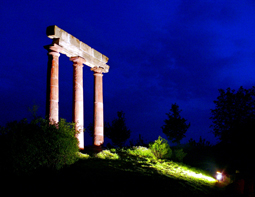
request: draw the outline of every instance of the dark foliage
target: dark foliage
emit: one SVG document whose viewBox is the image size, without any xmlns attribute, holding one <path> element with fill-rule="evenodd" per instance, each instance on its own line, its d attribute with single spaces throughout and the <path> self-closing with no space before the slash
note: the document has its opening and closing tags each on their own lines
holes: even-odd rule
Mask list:
<svg viewBox="0 0 255 197">
<path fill-rule="evenodd" d="M 148 147 L 148 142 L 147 144 L 141 135 L 140 133 L 139 136 L 138 140 L 134 141 L 135 140 L 130 140 L 129 142 L 130 146 L 129 144 L 130 147 L 136 146 L 139 146 Z"/>
<path fill-rule="evenodd" d="M 209 159 L 210 161 L 213 160 L 215 151 L 213 151 L 213 146 L 211 146 L 209 141 L 207 141 L 200 136 L 199 141 L 196 142 L 196 141 L 191 138 L 190 139 L 188 144 L 184 147 L 184 151 L 188 153 L 186 159 L 185 157 L 185 162 L 186 162 L 190 165 L 197 166 L 195 167 L 203 168 L 200 166 L 196 164 L 199 164 L 205 162 Z M 218 151 L 216 154 L 218 155 Z M 207 168 L 206 170 L 208 170 Z"/>
<path fill-rule="evenodd" d="M 112 124 L 111 124 L 107 122 L 104 125 L 104 135 L 108 138 L 112 140 L 113 146 L 122 147 L 130 136 L 131 131 L 127 128 L 125 121 L 125 115 L 123 111 L 118 111 L 117 114 L 118 118 L 115 118 L 112 122 Z M 90 123 L 88 127 L 89 134 L 92 138 L 93 136 L 93 131 L 94 127 L 92 123 Z M 106 145 L 109 147 L 112 145 Z"/>
<path fill-rule="evenodd" d="M 89 136 L 92 137 L 93 137 L 94 133 L 94 124 L 93 123 L 89 123 L 89 125 L 87 127 L 86 131 L 88 131 Z M 105 127 L 104 130 L 105 132 Z"/>
<path fill-rule="evenodd" d="M 163 132 L 168 138 L 168 139 L 174 143 L 180 143 L 180 140 L 184 138 L 187 130 L 190 126 L 190 122 L 188 125 L 186 122 L 187 120 L 183 118 L 181 118 L 180 113 L 183 110 L 179 110 L 179 106 L 175 103 L 174 105 L 173 103 L 169 113 L 165 113 L 168 117 L 168 119 L 164 120 L 165 124 L 162 128 Z"/>
<path fill-rule="evenodd" d="M 183 160 L 187 154 L 187 153 L 184 152 L 183 149 L 174 149 L 173 152 L 173 156 L 172 156 L 174 161 L 181 162 L 183 162 Z"/>
<path fill-rule="evenodd" d="M 211 146 L 209 141 L 207 141 L 200 136 L 199 141 L 197 142 L 191 138 L 190 138 L 189 142 L 189 146 L 194 147 L 200 148 L 204 148 L 210 146 Z"/>
<path fill-rule="evenodd" d="M 249 140 L 248 137 L 252 135 L 244 135 L 253 133 L 255 124 L 255 87 L 249 89 L 245 89 L 241 86 L 237 92 L 229 88 L 225 91 L 222 89 L 219 90 L 220 94 L 214 102 L 216 105 L 215 109 L 212 109 L 211 112 L 212 116 L 211 117 L 213 124 L 212 126 L 214 135 L 219 138 L 222 142 L 227 144 L 232 143 L 238 143 Z"/>
<path fill-rule="evenodd" d="M 1 164 L 1 168 L 8 171 L 17 173 L 28 172 L 43 167 L 54 169 L 59 169 L 66 165 L 71 164 L 77 159 L 78 145 L 78 141 L 75 136 L 77 132 L 74 127 L 74 123 L 68 123 L 62 118 L 59 123 L 53 125 L 48 123 L 50 122 L 39 117 L 39 119 L 35 119 L 29 122 L 25 119 L 18 122 L 14 121 L 7 124 L 6 127 L 1 127 L 0 144 Z"/>
<path fill-rule="evenodd" d="M 105 128 L 105 136 L 112 140 L 113 145 L 118 147 L 122 147 L 125 143 L 126 141 L 130 136 L 131 131 L 127 128 L 125 121 L 125 115 L 123 111 L 118 111 L 117 114 L 118 118 L 115 118 L 112 122 L 112 124 L 106 123 Z"/>
<path fill-rule="evenodd" d="M 216 108 L 211 110 L 211 118 L 213 123 L 211 126 L 213 129 L 213 134 L 221 140 L 221 145 L 230 161 L 237 166 L 240 166 L 240 168 L 247 164 L 252 164 L 254 152 L 254 142 L 255 138 L 253 134 L 255 126 L 255 86 L 250 89 L 245 89 L 241 86 L 237 91 L 227 88 L 225 92 L 223 89 L 218 90 L 220 94 L 215 102 Z"/>
</svg>

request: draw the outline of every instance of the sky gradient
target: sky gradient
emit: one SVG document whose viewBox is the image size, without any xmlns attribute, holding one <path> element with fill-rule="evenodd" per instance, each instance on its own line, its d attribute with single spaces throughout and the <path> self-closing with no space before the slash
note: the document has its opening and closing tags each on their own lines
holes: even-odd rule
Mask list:
<svg viewBox="0 0 255 197">
<path fill-rule="evenodd" d="M 156 0 L 116 1 L 112 0 L 74 1 L 0 1 L 0 46 L 1 61 L 0 68 L 1 113 L 0 125 L 4 126 L 7 122 L 31 117 L 29 110 L 34 104 L 39 106 L 38 115 L 44 116 L 46 100 L 47 51 L 43 48 L 53 41 L 46 36 L 46 28 L 51 25 L 56 25 L 77 38 L 108 57 L 110 69 L 103 77 L 104 107 L 105 122 L 110 122 L 117 117 L 117 112 L 122 110 L 125 114 L 127 127 L 132 131 L 131 138 L 137 140 L 140 133 L 146 141 L 156 140 L 159 135 L 166 138 L 161 129 L 173 102 L 177 104 L 182 111 L 181 115 L 191 124 L 182 143 L 186 142 L 191 138 L 198 140 L 200 136 L 216 144 L 214 136 L 209 132 L 211 123 L 209 110 L 215 107 L 214 102 L 219 94 L 218 89 L 238 89 L 241 85 L 245 88 L 250 88 L 255 85 L 255 2 L 251 0 L 184 0 L 160 1 Z M 59 64 L 59 96 L 60 117 L 72 121 L 72 100 L 73 72 L 72 63 L 66 55 L 61 54 Z M 88 66 L 84 66 L 84 124 L 86 128 L 93 119 L 93 73 Z M 91 145 L 92 141 L 85 132 L 85 145 Z"/>
</svg>

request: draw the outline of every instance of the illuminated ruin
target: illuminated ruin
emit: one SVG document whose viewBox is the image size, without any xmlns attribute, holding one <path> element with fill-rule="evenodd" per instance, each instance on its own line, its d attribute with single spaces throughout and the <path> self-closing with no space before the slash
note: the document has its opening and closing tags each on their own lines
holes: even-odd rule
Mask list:
<svg viewBox="0 0 255 197">
<path fill-rule="evenodd" d="M 50 26 L 46 29 L 47 36 L 53 40 L 52 44 L 43 47 L 48 50 L 48 60 L 47 85 L 46 114 L 51 122 L 59 122 L 59 59 L 60 53 L 64 54 L 69 57 L 73 64 L 73 120 L 76 124 L 76 129 L 82 131 L 77 137 L 79 141 L 79 148 L 84 150 L 84 117 L 83 84 L 83 65 L 89 66 L 94 74 L 94 131 L 93 146 L 99 150 L 104 141 L 104 133 L 103 129 L 104 125 L 103 108 L 103 83 L 102 79 L 103 73 L 107 73 L 109 71 L 109 67 L 106 63 L 108 62 L 108 58 L 104 55 L 92 48 L 58 27 L 54 25 L 55 26 Z"/>
</svg>

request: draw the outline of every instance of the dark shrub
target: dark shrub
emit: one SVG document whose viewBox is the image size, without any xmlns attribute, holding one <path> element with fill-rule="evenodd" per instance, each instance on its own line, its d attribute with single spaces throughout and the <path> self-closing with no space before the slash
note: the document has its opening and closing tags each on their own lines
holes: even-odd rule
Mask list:
<svg viewBox="0 0 255 197">
<path fill-rule="evenodd" d="M 173 151 L 174 159 L 175 160 L 179 162 L 183 162 L 184 157 L 188 154 L 184 152 L 183 149 L 177 149 Z"/>
<path fill-rule="evenodd" d="M 25 119 L 18 122 L 16 121 L 7 124 L 7 126 L 1 128 L 0 142 L 1 142 L 0 149 L 1 156 L 2 162 L 2 167 L 6 169 L 6 168 L 14 172 L 27 172 L 36 169 L 40 167 L 46 167 L 55 169 L 59 169 L 66 165 L 74 163 L 77 159 L 78 145 L 78 141 L 76 137 L 77 133 L 74 127 L 74 123 L 68 123 L 62 118 L 59 123 L 53 125 L 48 123 L 50 122 L 41 118 L 40 118 L 31 121 L 30 123 Z"/>
</svg>

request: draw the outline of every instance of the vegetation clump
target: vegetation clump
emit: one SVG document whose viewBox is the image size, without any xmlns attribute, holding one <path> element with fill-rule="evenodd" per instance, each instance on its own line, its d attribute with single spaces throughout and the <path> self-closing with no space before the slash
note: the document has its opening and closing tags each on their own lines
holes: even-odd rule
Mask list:
<svg viewBox="0 0 255 197">
<path fill-rule="evenodd" d="M 79 150 L 77 137 L 74 137 L 79 133 L 75 129 L 75 123 L 68 123 L 62 118 L 58 123 L 52 124 L 47 120 L 40 118 L 32 120 L 30 123 L 26 118 L 20 121 L 15 121 L 8 123 L 6 127 L 1 127 L 0 132 L 1 132 L 0 139 L 0 154 L 4 162 L 1 163 L 2 169 L 6 169 L 15 173 L 29 172 L 29 171 L 37 169 L 41 167 L 45 167 L 53 169 L 59 169 L 66 165 L 72 164 L 78 160 L 77 153 Z"/>
<path fill-rule="evenodd" d="M 177 149 L 173 151 L 174 159 L 179 162 L 183 162 L 184 157 L 188 154 L 184 152 L 183 149 Z"/>
<path fill-rule="evenodd" d="M 119 159 L 119 158 L 118 154 L 114 153 L 113 153 L 109 150 L 104 150 L 102 151 L 98 153 L 97 153 L 95 157 L 97 158 L 106 159 Z"/>
<path fill-rule="evenodd" d="M 75 131 L 73 125 L 67 123 L 63 120 L 56 126 L 48 124 L 46 120 L 40 120 L 35 126 L 33 121 L 35 136 L 39 137 L 40 133 L 43 139 L 36 142 L 41 144 L 32 143 L 29 148 L 29 152 L 25 154 L 24 150 L 28 147 L 25 141 L 21 143 L 23 146 L 19 153 L 24 157 L 20 164 L 16 163 L 16 167 L 26 167 L 27 171 L 34 167 L 37 168 L 45 166 L 55 169 L 63 168 L 56 173 L 46 173 L 45 176 L 54 176 L 54 184 L 56 179 L 67 187 L 74 179 L 86 177 L 87 191 L 91 190 L 95 191 L 94 182 L 100 180 L 105 183 L 109 183 L 103 191 L 109 191 L 110 197 L 117 187 L 121 194 L 125 191 L 127 186 L 132 189 L 126 196 L 130 196 L 131 193 L 138 191 L 142 193 L 146 191 L 140 187 L 142 182 L 144 188 L 148 188 L 148 183 L 150 188 L 158 188 L 164 185 L 163 189 L 160 194 L 171 192 L 168 194 L 179 196 L 186 196 L 191 194 L 195 196 L 207 196 L 211 193 L 218 192 L 214 187 L 216 180 L 211 176 L 202 171 L 183 164 L 169 160 L 172 151 L 166 140 L 160 137 L 151 144 L 149 148 L 142 146 L 134 146 L 130 148 L 112 148 L 108 150 L 104 150 L 99 153 L 90 155 L 85 153 L 78 152 L 78 143 L 74 135 Z M 14 133 L 21 135 L 20 131 L 23 131 L 22 136 L 30 142 L 38 138 L 31 137 L 32 129 L 29 133 L 27 128 L 33 127 L 27 121 L 23 121 L 17 126 L 7 126 L 3 131 L 7 133 L 1 136 L 1 141 L 3 137 L 13 139 L 15 135 Z M 50 185 L 45 184 L 40 188 L 46 188 L 50 189 Z M 72 150 L 72 157 L 69 157 L 71 153 L 65 150 L 69 148 Z M 67 146 L 68 142 L 72 143 L 73 148 Z M 72 177 L 63 181 L 63 176 L 66 177 Z M 58 133 L 58 129 L 62 130 L 64 134 Z M 55 137 L 63 138 L 59 142 Z M 8 153 L 13 157 L 19 154 L 11 155 L 10 150 Z M 63 167 L 68 164 L 74 164 L 67 167 Z M 43 127 L 46 131 L 38 129 Z M 21 130 L 16 130 L 13 128 L 20 128 Z M 181 149 L 179 155 L 183 155 Z M 159 191 L 156 189 L 152 191 L 158 192 Z M 51 134 L 53 130 L 56 134 Z M 47 166 L 49 161 L 51 165 Z M 59 145 L 63 142 L 63 146 Z M 35 163 L 40 161 L 43 163 Z M 34 175 L 40 179 L 35 173 Z M 135 187 L 139 184 L 139 188 Z M 30 160 L 31 164 L 28 164 Z M 53 142 L 54 146 L 51 145 Z"/>
<path fill-rule="evenodd" d="M 127 149 L 127 153 L 128 153 L 135 156 L 144 157 L 151 158 L 155 158 L 155 156 L 152 152 L 151 149 L 145 148 L 147 147 L 139 146 L 135 146 L 130 149 Z"/>
<path fill-rule="evenodd" d="M 156 158 L 161 159 L 170 159 L 172 155 L 172 151 L 166 139 L 165 139 L 160 136 L 159 136 L 157 140 L 154 141 L 154 143 L 150 143 L 149 146 L 150 149 L 155 156 Z"/>
</svg>

